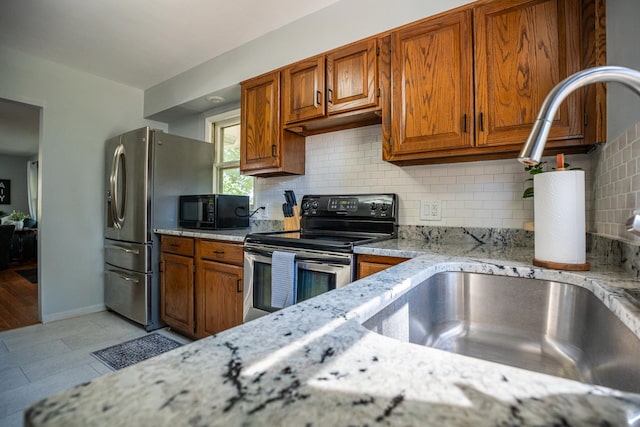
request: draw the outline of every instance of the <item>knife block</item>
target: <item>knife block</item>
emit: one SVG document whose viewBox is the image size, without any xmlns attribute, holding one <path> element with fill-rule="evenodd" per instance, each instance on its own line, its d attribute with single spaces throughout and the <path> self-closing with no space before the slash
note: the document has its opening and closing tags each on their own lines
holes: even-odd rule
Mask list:
<svg viewBox="0 0 640 427">
<path fill-rule="evenodd" d="M 295 205 L 297 206 L 293 206 L 293 217 L 284 217 L 284 227 L 285 231 L 296 231 L 300 229 L 300 211 L 299 206 Z"/>
</svg>

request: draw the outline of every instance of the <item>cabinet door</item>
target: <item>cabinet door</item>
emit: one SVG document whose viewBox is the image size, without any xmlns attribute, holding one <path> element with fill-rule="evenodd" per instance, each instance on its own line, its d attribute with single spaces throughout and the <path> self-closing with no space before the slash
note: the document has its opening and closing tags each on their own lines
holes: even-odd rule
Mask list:
<svg viewBox="0 0 640 427">
<path fill-rule="evenodd" d="M 473 92 L 472 64 L 471 12 L 467 10 L 444 16 L 402 29 L 392 34 L 392 120 L 391 147 L 392 155 L 415 154 L 434 151 L 472 146 L 472 130 Z"/>
<path fill-rule="evenodd" d="M 190 335 L 194 334 L 194 265 L 193 258 L 165 253 L 161 253 L 161 317 L 163 321 L 172 327 Z"/>
<path fill-rule="evenodd" d="M 581 9 L 578 0 L 497 0 L 477 7 L 474 12 L 475 38 L 475 58 L 477 94 L 476 107 L 476 140 L 478 146 L 514 144 L 524 143 L 538 114 L 541 105 L 549 91 L 561 80 L 581 68 Z M 550 140 L 581 138 L 583 117 L 580 92 L 575 92 L 562 104 L 550 133 Z"/>
<path fill-rule="evenodd" d="M 377 88 L 378 88 L 377 53 L 376 39 L 372 39 L 351 45 L 327 55 L 326 60 L 327 91 L 326 95 L 327 105 L 327 114 L 333 114 L 358 109 L 378 106 Z"/>
<path fill-rule="evenodd" d="M 270 74 L 253 79 L 242 84 L 241 101 L 241 152 L 240 167 L 241 171 L 276 168 L 280 166 L 280 111 L 279 107 L 280 95 L 280 72 L 275 72 Z"/>
<path fill-rule="evenodd" d="M 384 270 L 394 265 L 396 265 L 409 259 L 410 258 L 368 255 L 358 255 L 357 260 L 357 279 L 361 279 Z"/>
<path fill-rule="evenodd" d="M 243 309 L 243 267 L 208 261 L 202 261 L 199 271 L 198 290 L 197 337 L 202 337 L 214 334 L 238 325 L 242 323 Z"/>
<path fill-rule="evenodd" d="M 325 115 L 324 97 L 325 89 L 325 76 L 324 55 L 302 61 L 284 69 L 283 74 L 283 104 L 284 120 L 286 124 L 298 121 L 321 117 Z"/>
</svg>

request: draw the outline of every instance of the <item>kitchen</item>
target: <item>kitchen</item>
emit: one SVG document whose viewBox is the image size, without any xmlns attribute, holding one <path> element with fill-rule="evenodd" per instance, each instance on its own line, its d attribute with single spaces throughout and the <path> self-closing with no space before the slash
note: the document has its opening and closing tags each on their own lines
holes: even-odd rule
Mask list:
<svg viewBox="0 0 640 427">
<path fill-rule="evenodd" d="M 44 193 L 49 189 L 50 198 L 43 197 L 43 210 L 51 213 L 49 227 L 44 221 L 42 230 L 51 246 L 42 247 L 43 275 L 51 284 L 43 283 L 43 320 L 53 320 L 89 310 L 100 305 L 101 237 L 101 199 L 95 190 L 101 188 L 100 177 L 90 177 L 77 191 L 57 195 L 56 189 L 67 187 L 73 171 L 82 172 L 101 169 L 99 155 L 105 138 L 96 138 L 93 148 L 77 135 L 96 131 L 89 123 L 97 123 L 103 135 L 113 135 L 140 125 L 139 111 L 142 107 L 143 94 L 122 86 L 114 87 L 108 82 L 42 62 L 17 53 L 7 52 L 7 63 L 12 65 L 4 75 L 0 95 L 12 99 L 41 101 L 51 108 L 44 113 L 43 144 L 41 154 L 48 160 L 49 170 L 43 169 Z M 283 188 L 293 188 L 299 195 L 316 192 L 318 183 L 327 183 L 326 177 L 334 180 L 328 192 L 343 184 L 351 184 L 354 191 L 388 191 L 400 194 L 407 209 L 400 224 L 419 225 L 418 201 L 434 193 L 444 193 L 454 189 L 442 186 L 471 184 L 467 180 L 481 170 L 486 183 L 480 183 L 490 191 L 504 192 L 505 185 L 495 186 L 505 179 L 522 185 L 521 168 L 515 161 L 492 161 L 480 163 L 401 168 L 381 163 L 372 174 L 383 175 L 376 183 L 376 187 L 392 179 L 391 188 L 371 188 L 371 182 L 363 180 L 359 185 L 352 175 L 342 179 L 330 166 L 336 162 L 330 155 L 344 139 L 350 142 L 344 149 L 357 159 L 359 150 L 368 148 L 373 158 L 380 158 L 374 147 L 381 139 L 379 128 L 373 127 L 307 138 L 309 172 L 295 182 L 285 178 L 257 179 L 257 194 L 264 194 L 263 200 L 270 201 L 271 217 L 275 217 Z M 609 61 L 635 67 L 633 41 L 634 23 L 625 21 L 634 15 L 632 2 L 612 2 L 608 6 L 608 21 L 620 24 L 608 26 L 608 43 Z M 290 52 L 291 60 L 266 58 L 260 70 L 238 73 L 247 78 L 288 62 L 422 17 L 435 12 L 420 11 L 412 18 L 382 23 L 378 29 L 363 29 L 365 34 L 319 37 L 325 45 L 314 49 L 311 42 L 303 53 Z M 611 85 L 608 125 L 612 140 L 627 131 L 638 120 L 633 114 L 637 101 L 623 89 Z M 153 100 L 160 102 L 162 86 L 176 86 L 174 92 L 183 93 L 187 102 L 198 81 L 186 75 L 147 92 L 148 99 L 144 99 L 145 117 L 150 117 L 165 107 L 153 107 Z M 516 198 L 521 207 L 508 205 L 504 207 L 502 227 L 521 227 L 521 220 L 532 219 L 531 205 Z M 72 95 L 77 84 L 89 89 L 96 99 L 103 99 L 98 107 L 91 101 L 81 115 L 67 114 L 60 104 L 70 100 L 72 105 L 84 102 Z M 463 204 L 455 214 L 437 225 L 452 226 L 477 223 L 479 204 L 467 207 Z M 200 123 L 200 117 L 177 120 L 168 124 L 168 131 L 184 134 L 204 132 Z M 66 241 L 74 230 L 83 231 L 84 239 L 76 245 L 60 248 L 52 242 Z M 66 207 L 82 204 L 87 210 L 87 215 L 79 218 L 67 216 Z M 53 88 L 38 82 L 46 81 L 42 74 L 48 71 L 67 87 Z M 55 166 L 65 164 L 69 155 L 89 159 L 71 169 Z M 588 170 L 589 160 L 574 160 L 569 161 Z M 99 116 L 111 117 L 118 125 L 105 124 Z M 318 177 L 313 175 L 312 166 L 325 167 Z M 119 104 L 122 98 L 131 101 L 123 112 Z M 58 147 L 56 141 L 72 141 L 69 146 Z M 390 15 L 389 9 L 382 4 L 376 9 Z M 34 77 L 28 83 L 16 74 Z M 428 190 L 423 187 L 430 180 L 429 185 L 441 186 Z M 121 99 L 114 94 L 104 97 L 113 88 Z M 460 201 L 465 202 L 466 192 L 462 191 Z M 287 33 L 279 32 L 271 37 L 282 37 Z M 260 51 L 260 44 L 247 47 Z M 417 193 L 414 200 L 403 196 Z M 340 2 L 336 6 L 347 7 L 348 3 Z M 77 295 L 75 299 L 65 298 L 69 294 Z M 226 87 L 227 83 L 223 82 L 218 87 Z M 474 198 L 468 202 L 479 202 Z"/>
</svg>

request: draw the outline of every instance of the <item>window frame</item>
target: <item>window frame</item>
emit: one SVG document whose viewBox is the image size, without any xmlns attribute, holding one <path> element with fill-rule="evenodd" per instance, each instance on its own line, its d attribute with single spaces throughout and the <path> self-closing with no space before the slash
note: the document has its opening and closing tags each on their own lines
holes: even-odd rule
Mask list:
<svg viewBox="0 0 640 427">
<path fill-rule="evenodd" d="M 217 127 L 221 128 L 238 124 L 239 126 L 241 120 L 240 109 L 237 109 L 205 118 L 205 136 L 207 141 L 213 144 L 214 153 L 213 174 L 213 186 L 215 194 L 222 194 L 222 188 L 223 182 L 221 178 L 224 170 L 231 169 L 240 168 L 240 160 L 229 161 L 225 162 L 221 161 L 223 154 L 223 144 L 216 143 L 219 138 Z M 255 178 L 251 176 L 253 190 L 255 194 Z"/>
</svg>

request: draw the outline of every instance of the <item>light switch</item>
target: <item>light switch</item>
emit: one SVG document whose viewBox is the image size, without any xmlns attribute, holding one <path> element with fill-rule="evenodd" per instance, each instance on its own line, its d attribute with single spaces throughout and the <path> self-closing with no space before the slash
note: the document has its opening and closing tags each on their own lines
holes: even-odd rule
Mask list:
<svg viewBox="0 0 640 427">
<path fill-rule="evenodd" d="M 441 220 L 441 200 L 422 200 L 421 203 L 420 220 L 429 221 L 437 221 Z"/>
</svg>

